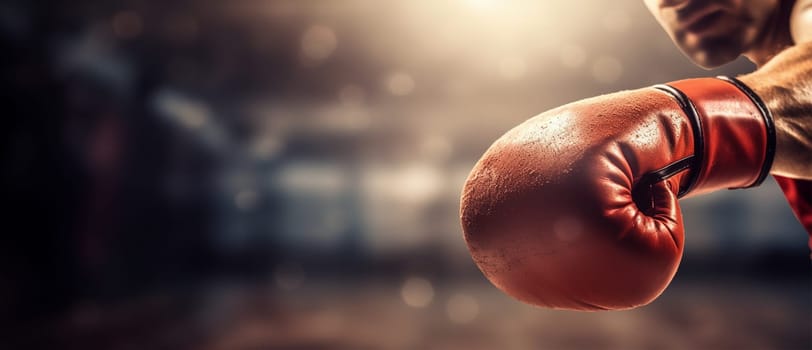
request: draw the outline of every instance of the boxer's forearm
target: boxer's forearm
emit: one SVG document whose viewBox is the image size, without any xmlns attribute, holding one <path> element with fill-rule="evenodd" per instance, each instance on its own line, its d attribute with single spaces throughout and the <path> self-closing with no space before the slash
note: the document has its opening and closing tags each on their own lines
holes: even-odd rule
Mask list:
<svg viewBox="0 0 812 350">
<path fill-rule="evenodd" d="M 807 104 L 791 108 L 778 108 L 774 113 L 779 116 L 775 118 L 777 142 L 775 159 L 771 173 L 791 178 L 806 179 L 812 179 L 812 105 Z"/>
<path fill-rule="evenodd" d="M 786 50 L 752 73 L 741 77 L 741 80 L 759 95 L 773 114 L 776 130 L 776 154 L 771 173 L 777 175 L 801 179 L 812 179 L 812 43 L 804 43 Z"/>
<path fill-rule="evenodd" d="M 776 153 L 771 173 L 777 175 L 793 178 L 812 179 L 812 95 L 801 99 L 798 95 L 802 89 L 793 89 L 778 85 L 773 85 L 773 81 L 759 81 L 745 77 L 743 79 L 765 102 L 773 115 L 776 129 Z"/>
</svg>

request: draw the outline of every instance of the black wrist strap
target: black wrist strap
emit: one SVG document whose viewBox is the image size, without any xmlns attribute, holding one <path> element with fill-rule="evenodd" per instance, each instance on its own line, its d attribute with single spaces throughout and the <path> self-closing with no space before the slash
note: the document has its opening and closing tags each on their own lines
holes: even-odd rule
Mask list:
<svg viewBox="0 0 812 350">
<path fill-rule="evenodd" d="M 685 187 L 678 190 L 678 198 L 683 197 L 693 189 L 697 181 L 700 171 L 699 167 L 703 164 L 705 149 L 702 122 L 696 108 L 687 96 L 681 91 L 669 85 L 664 84 L 660 84 L 653 87 L 664 92 L 674 98 L 688 118 L 692 125 L 694 144 L 694 153 L 692 156 L 682 159 L 666 168 L 677 170 L 661 177 L 665 179 L 674 175 L 678 172 L 689 168 L 693 169 Z M 683 166 L 673 166 L 678 163 L 682 163 Z"/>
</svg>

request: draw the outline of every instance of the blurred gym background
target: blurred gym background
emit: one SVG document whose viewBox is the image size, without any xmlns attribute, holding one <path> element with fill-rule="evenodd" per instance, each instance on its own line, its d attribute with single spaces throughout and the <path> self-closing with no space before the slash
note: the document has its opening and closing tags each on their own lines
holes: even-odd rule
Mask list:
<svg viewBox="0 0 812 350">
<path fill-rule="evenodd" d="M 357 0 L 9 1 L 0 3 L 4 120 L 2 130 L 2 241 L 0 247 L 0 347 L 6 349 L 52 348 L 95 349 L 809 349 L 812 345 L 812 310 L 808 240 L 773 181 L 755 190 L 724 192 L 683 201 L 687 229 L 686 252 L 680 271 L 667 291 L 650 306 L 624 312 L 578 313 L 537 309 L 504 297 L 482 277 L 468 257 L 458 222 L 458 194 L 470 168 L 492 141 L 514 125 L 549 108 L 586 97 L 688 77 L 745 73 L 754 67 L 743 59 L 711 72 L 698 69 L 679 53 L 639 1 Z"/>
</svg>

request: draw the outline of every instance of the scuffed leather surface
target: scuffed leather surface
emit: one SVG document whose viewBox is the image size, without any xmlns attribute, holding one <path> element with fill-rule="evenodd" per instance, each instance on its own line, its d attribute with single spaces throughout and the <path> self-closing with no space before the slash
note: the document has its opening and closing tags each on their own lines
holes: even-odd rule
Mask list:
<svg viewBox="0 0 812 350">
<path fill-rule="evenodd" d="M 675 274 L 682 255 L 684 238 L 681 214 L 676 198 L 679 186 L 684 186 L 690 170 L 649 186 L 635 186 L 642 176 L 693 154 L 694 142 L 690 122 L 674 99 L 659 90 L 647 88 L 606 95 L 569 104 L 534 117 L 505 134 L 489 148 L 473 169 L 464 187 L 461 200 L 461 219 L 465 238 L 474 261 L 493 284 L 508 294 L 530 304 L 553 308 L 583 310 L 625 309 L 647 304 L 660 295 Z M 726 187 L 738 187 L 745 178 L 749 179 L 754 169 L 747 169 L 747 176 L 735 172 Z M 737 151 L 721 141 L 710 147 L 727 147 L 720 154 Z M 719 184 L 718 178 L 710 173 L 708 183 Z M 710 133 L 716 137 L 727 137 L 718 133 Z M 751 103 L 745 98 L 739 104 Z"/>
<path fill-rule="evenodd" d="M 667 84 L 682 91 L 694 104 L 701 117 L 705 146 L 697 182 L 688 196 L 729 188 L 746 188 L 753 184 L 760 174 L 762 165 L 766 160 L 767 136 L 763 117 L 757 107 L 749 99 L 746 94 L 730 83 L 716 79 L 686 79 Z"/>
</svg>

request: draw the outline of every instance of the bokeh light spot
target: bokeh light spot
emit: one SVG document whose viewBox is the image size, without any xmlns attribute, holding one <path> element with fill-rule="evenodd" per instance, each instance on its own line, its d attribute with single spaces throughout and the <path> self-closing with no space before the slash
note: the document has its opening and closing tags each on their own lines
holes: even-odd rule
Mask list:
<svg viewBox="0 0 812 350">
<path fill-rule="evenodd" d="M 437 168 L 423 164 L 415 164 L 405 168 L 393 178 L 390 186 L 394 187 L 393 192 L 401 199 L 413 203 L 424 203 L 435 197 L 440 191 L 442 187 L 442 178 Z"/>
<path fill-rule="evenodd" d="M 420 308 L 428 306 L 432 302 L 434 295 L 434 290 L 432 285 L 428 280 L 418 277 L 411 277 L 405 281 L 401 289 L 401 297 L 406 304 L 410 306 Z"/>
</svg>

